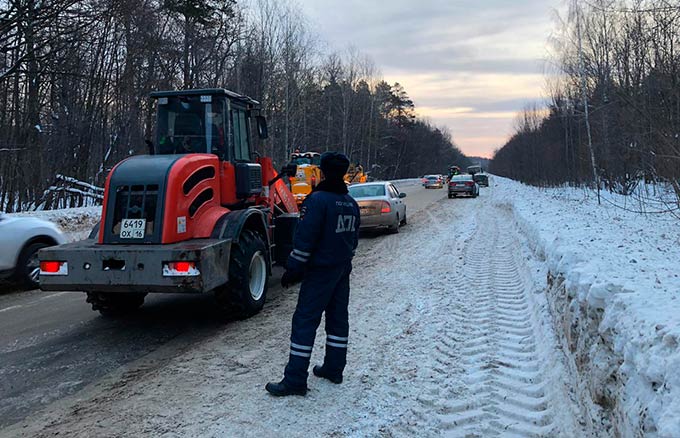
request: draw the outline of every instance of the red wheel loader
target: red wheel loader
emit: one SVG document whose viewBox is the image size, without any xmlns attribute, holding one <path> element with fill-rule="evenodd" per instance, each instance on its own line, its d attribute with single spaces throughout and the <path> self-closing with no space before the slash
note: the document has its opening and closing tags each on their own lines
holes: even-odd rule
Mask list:
<svg viewBox="0 0 680 438">
<path fill-rule="evenodd" d="M 214 291 L 217 301 L 225 312 L 236 317 L 248 317 L 262 309 L 266 296 L 268 276 L 274 263 L 284 263 L 292 247 L 292 239 L 299 217 L 296 201 L 281 177 L 295 175 L 295 165 L 286 165 L 279 175 L 274 168 L 271 159 L 254 155 L 251 131 L 256 131 L 262 139 L 267 137 L 266 121 L 260 114 L 258 101 L 223 89 L 152 92 L 157 104 L 156 142 L 148 142 L 151 154 L 130 157 L 117 164 L 107 177 L 101 221 L 87 240 L 50 248 L 40 252 L 40 288 L 47 291 L 84 291 L 93 308 L 106 315 L 121 314 L 141 306 L 147 293 L 199 293 Z"/>
</svg>

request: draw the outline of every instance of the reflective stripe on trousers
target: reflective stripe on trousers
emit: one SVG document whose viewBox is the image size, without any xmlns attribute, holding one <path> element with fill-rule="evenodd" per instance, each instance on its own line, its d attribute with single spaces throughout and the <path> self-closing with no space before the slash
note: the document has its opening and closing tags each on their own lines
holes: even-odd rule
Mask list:
<svg viewBox="0 0 680 438">
<path fill-rule="evenodd" d="M 349 300 L 349 276 L 351 272 L 351 262 L 344 265 L 335 267 L 309 268 L 302 283 L 296 309 L 293 316 L 291 336 L 291 347 L 289 361 L 285 369 L 284 378 L 289 385 L 296 387 L 306 386 L 309 363 L 316 332 L 325 311 L 327 337 L 324 366 L 333 373 L 341 375 L 346 363 L 347 342 L 349 329 L 347 308 Z"/>
</svg>

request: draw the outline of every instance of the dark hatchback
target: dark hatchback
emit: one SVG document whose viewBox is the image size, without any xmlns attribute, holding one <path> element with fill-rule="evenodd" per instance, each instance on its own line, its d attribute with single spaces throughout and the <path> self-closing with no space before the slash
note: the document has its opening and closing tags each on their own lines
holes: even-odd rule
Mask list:
<svg viewBox="0 0 680 438">
<path fill-rule="evenodd" d="M 474 181 L 480 186 L 487 187 L 489 186 L 489 179 L 487 175 L 483 174 L 475 174 L 473 177 Z"/>
</svg>

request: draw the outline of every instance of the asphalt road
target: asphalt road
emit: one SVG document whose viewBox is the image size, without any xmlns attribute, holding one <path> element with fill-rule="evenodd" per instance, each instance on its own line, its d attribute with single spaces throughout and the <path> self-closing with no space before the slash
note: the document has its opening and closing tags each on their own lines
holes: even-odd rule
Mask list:
<svg viewBox="0 0 680 438">
<path fill-rule="evenodd" d="M 121 367 L 165 347 L 168 351 L 158 357 L 166 361 L 203 340 L 236 325 L 224 321 L 216 311 L 211 294 L 196 296 L 168 295 L 148 295 L 144 306 L 132 315 L 116 319 L 106 318 L 91 310 L 82 293 L 74 292 L 49 293 L 38 291 L 27 291 L 0 295 L 0 436 L 3 428 L 24 420 L 29 423 L 32 414 L 88 386 Z M 419 211 L 446 196 L 445 190 L 426 190 L 416 185 L 401 188 L 407 195 L 407 214 Z M 271 312 L 283 300 L 295 299 L 294 294 L 282 290 L 278 283 L 282 270 L 276 269 L 270 281 L 267 306 Z M 362 240 L 359 251 L 381 238 L 380 233 L 368 233 Z M 280 315 L 288 319 L 292 315 Z"/>
</svg>

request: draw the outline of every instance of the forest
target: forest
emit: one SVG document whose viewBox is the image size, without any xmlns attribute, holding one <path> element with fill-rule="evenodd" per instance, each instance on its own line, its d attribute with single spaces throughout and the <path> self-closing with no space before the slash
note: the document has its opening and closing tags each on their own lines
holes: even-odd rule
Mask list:
<svg viewBox="0 0 680 438">
<path fill-rule="evenodd" d="M 558 24 L 552 39 L 552 53 L 548 75 L 549 104 L 547 108 L 527 107 L 517 118 L 515 133 L 504 146 L 497 151 L 491 165 L 492 172 L 535 185 L 583 184 L 623 194 L 631 193 L 641 181 L 669 184 L 680 201 L 680 6 L 677 1 L 657 0 L 604 0 L 574 1 L 570 5 L 568 13 Z"/>
<path fill-rule="evenodd" d="M 367 169 L 374 179 L 394 179 L 444 171 L 450 164 L 467 165 L 467 159 L 455 145 L 451 134 L 416 116 L 415 105 L 402 85 L 385 83 L 376 64 L 356 48 L 332 50 L 314 33 L 308 19 L 292 2 L 267 0 L 0 0 L 0 203 L 0 210 L 13 211 L 64 206 L 45 199 L 56 191 L 69 195 L 68 205 L 78 206 L 98 201 L 108 169 L 129 155 L 146 153 L 145 140 L 153 137 L 155 109 L 148 93 L 157 90 L 221 87 L 245 94 L 261 102 L 269 123 L 269 138 L 257 146 L 257 153 L 271 156 L 280 167 L 294 149 L 313 151 L 340 150 Z"/>
</svg>

